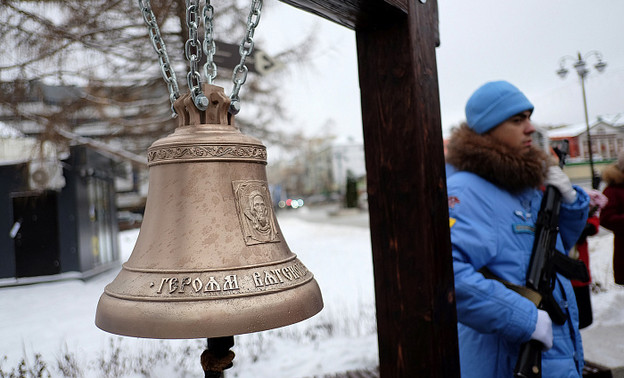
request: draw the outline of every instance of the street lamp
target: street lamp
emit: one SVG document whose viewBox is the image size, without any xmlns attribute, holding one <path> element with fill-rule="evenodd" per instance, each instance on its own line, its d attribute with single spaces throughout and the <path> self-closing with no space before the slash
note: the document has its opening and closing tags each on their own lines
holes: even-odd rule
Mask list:
<svg viewBox="0 0 624 378">
<path fill-rule="evenodd" d="M 591 51 L 584 55 L 583 57 L 579 51 L 576 58 L 571 56 L 565 56 L 560 59 L 559 68 L 556 72 L 563 80 L 569 71 L 565 67 L 566 60 L 570 60 L 574 61 L 573 66 L 576 70 L 579 77 L 582 89 L 584 112 L 588 144 L 590 165 L 592 180 L 592 188 L 597 189 L 600 182 L 600 177 L 596 175 L 593 162 L 593 154 L 591 140 L 586 98 L 585 83 L 585 78 L 589 73 L 586 62 L 587 58 L 593 56 L 598 60 L 594 67 L 599 73 L 603 72 L 607 64 L 602 59 L 601 53 L 597 51 Z"/>
</svg>

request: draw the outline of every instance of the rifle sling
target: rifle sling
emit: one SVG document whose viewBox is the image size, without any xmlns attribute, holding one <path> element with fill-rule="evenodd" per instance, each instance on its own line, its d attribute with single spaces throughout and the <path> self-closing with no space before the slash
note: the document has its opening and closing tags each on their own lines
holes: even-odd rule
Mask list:
<svg viewBox="0 0 624 378">
<path fill-rule="evenodd" d="M 508 281 L 502 279 L 495 275 L 486 267 L 483 267 L 477 271 L 482 273 L 484 277 L 488 279 L 492 279 L 500 282 L 506 286 L 509 289 L 519 294 L 528 299 L 538 307 L 542 300 L 542 295 L 536 291 L 531 289 L 524 286 L 514 284 Z"/>
</svg>

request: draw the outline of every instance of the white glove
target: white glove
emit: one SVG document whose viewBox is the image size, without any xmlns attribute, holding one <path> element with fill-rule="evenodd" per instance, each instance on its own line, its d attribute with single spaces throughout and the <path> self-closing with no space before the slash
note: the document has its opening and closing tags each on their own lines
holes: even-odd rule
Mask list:
<svg viewBox="0 0 624 378">
<path fill-rule="evenodd" d="M 549 350 L 553 345 L 553 340 L 552 321 L 550 317 L 547 312 L 542 310 L 538 309 L 537 317 L 537 321 L 535 330 L 532 334 L 530 338 L 539 341 L 544 345 L 544 350 Z"/>
<path fill-rule="evenodd" d="M 570 180 L 567 175 L 563 172 L 561 168 L 557 166 L 550 166 L 547 173 L 545 181 L 544 180 L 545 185 L 551 185 L 557 188 L 560 192 L 562 196 L 563 201 L 567 203 L 572 203 L 576 201 L 577 195 L 576 190 L 572 186 Z"/>
</svg>

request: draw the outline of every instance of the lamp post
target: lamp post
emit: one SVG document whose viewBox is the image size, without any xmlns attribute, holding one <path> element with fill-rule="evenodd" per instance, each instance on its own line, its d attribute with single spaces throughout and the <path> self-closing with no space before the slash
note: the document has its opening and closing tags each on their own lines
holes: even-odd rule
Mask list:
<svg viewBox="0 0 624 378">
<path fill-rule="evenodd" d="M 602 59 L 602 54 L 597 51 L 591 51 L 584 55 L 583 57 L 580 52 L 577 53 L 577 57 L 565 56 L 560 59 L 559 68 L 556 72 L 563 80 L 569 71 L 565 67 L 566 61 L 570 60 L 574 61 L 573 66 L 576 70 L 581 84 L 583 98 L 584 112 L 588 145 L 592 187 L 594 189 L 598 188 L 600 181 L 600 177 L 595 174 L 593 159 L 593 154 L 588 116 L 585 85 L 585 79 L 589 72 L 586 61 L 589 57 L 594 56 L 598 62 L 593 66 L 599 73 L 603 72 L 607 64 Z"/>
</svg>

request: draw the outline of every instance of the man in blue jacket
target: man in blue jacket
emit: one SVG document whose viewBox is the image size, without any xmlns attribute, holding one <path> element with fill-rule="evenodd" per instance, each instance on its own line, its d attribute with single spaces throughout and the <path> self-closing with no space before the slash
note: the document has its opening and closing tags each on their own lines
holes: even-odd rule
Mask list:
<svg viewBox="0 0 624 378">
<path fill-rule="evenodd" d="M 578 312 L 571 282 L 558 274 L 553 293 L 568 319 L 563 325 L 554 324 L 546 312 L 538 309 L 531 301 L 511 290 L 498 280 L 486 278 L 480 271 L 485 267 L 498 278 L 519 285 L 524 285 L 534 239 L 534 229 L 545 185 L 553 185 L 562 193 L 557 250 L 565 254 L 574 244 L 583 229 L 587 217 L 589 197 L 581 188 L 574 186 L 549 155 L 533 146 L 532 135 L 535 131 L 530 119 L 534 107 L 521 91 L 506 81 L 487 82 L 471 96 L 466 105 L 466 122 L 453 132 L 447 148 L 447 181 L 458 322 L 461 377 L 495 378 L 512 377 L 521 344 L 532 339 L 539 340 L 545 347 L 542 358 L 542 377 L 581 377 L 584 362 L 581 338 L 578 328 Z"/>
</svg>

